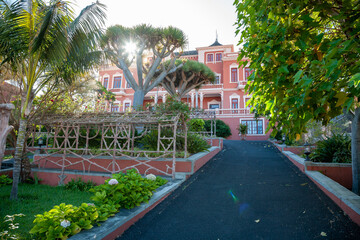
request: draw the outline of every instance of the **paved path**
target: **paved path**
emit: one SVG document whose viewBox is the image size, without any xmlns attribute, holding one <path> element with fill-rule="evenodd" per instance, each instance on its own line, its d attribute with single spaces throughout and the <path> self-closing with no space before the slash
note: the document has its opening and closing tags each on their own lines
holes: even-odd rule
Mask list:
<svg viewBox="0 0 360 240">
<path fill-rule="evenodd" d="M 224 141 L 224 149 L 166 199 L 125 232 L 119 239 L 172 240 L 170 239 L 193 240 L 263 239 L 360 239 L 360 228 L 347 217 L 339 207 L 334 203 L 276 149 L 266 142 L 234 141 Z"/>
</svg>

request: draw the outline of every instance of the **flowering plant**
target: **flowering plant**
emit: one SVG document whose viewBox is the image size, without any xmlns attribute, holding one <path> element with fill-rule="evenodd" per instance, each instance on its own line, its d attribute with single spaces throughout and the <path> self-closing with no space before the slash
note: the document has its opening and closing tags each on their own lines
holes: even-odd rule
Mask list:
<svg viewBox="0 0 360 240">
<path fill-rule="evenodd" d="M 118 181 L 115 179 L 110 179 L 108 183 L 110 185 L 114 185 L 118 184 Z"/>
<path fill-rule="evenodd" d="M 146 178 L 149 180 L 155 181 L 156 180 L 156 176 L 153 174 L 149 174 L 145 176 L 147 177 Z"/>
<path fill-rule="evenodd" d="M 71 225 L 70 221 L 66 220 L 62 220 L 64 221 L 61 221 L 60 225 L 65 228 L 70 226 Z"/>
</svg>

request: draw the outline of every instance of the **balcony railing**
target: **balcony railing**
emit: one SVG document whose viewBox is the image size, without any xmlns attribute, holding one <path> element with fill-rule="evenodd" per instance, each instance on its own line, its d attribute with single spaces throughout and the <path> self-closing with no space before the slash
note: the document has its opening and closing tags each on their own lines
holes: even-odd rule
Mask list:
<svg viewBox="0 0 360 240">
<path fill-rule="evenodd" d="M 223 116 L 227 115 L 232 116 L 246 115 L 250 115 L 250 109 L 248 108 L 240 108 L 238 109 L 205 109 L 205 111 L 215 111 L 217 117 L 218 116 Z"/>
</svg>

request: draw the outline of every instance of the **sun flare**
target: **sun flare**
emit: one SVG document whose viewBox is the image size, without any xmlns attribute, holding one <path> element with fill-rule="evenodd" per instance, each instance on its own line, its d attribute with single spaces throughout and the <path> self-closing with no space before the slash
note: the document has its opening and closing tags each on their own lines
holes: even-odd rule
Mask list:
<svg viewBox="0 0 360 240">
<path fill-rule="evenodd" d="M 135 55 L 137 49 L 137 45 L 133 42 L 128 42 L 125 46 L 125 51 L 130 55 Z"/>
</svg>

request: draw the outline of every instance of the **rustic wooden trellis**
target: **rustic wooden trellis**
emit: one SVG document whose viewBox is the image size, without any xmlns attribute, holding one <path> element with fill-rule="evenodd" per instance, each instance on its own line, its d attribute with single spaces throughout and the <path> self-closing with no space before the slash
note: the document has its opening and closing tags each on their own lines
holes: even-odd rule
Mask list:
<svg viewBox="0 0 360 240">
<path fill-rule="evenodd" d="M 211 127 L 210 132 L 208 131 L 197 132 L 197 134 L 200 134 L 204 136 L 210 137 L 211 139 L 215 137 L 216 137 L 216 115 L 215 111 L 212 111 L 196 110 L 195 109 L 190 112 L 190 118 L 193 119 L 199 119 L 210 120 Z"/>
<path fill-rule="evenodd" d="M 187 131 L 186 125 L 180 121 L 180 114 L 160 114 L 152 112 L 137 112 L 133 113 L 115 113 L 93 114 L 84 114 L 76 116 L 68 116 L 54 115 L 48 116 L 44 119 L 34 121 L 28 132 L 28 147 L 35 147 L 40 136 L 45 140 L 41 149 L 42 154 L 33 162 L 41 168 L 46 168 L 46 163 L 50 163 L 60 168 L 63 176 L 64 171 L 75 165 L 82 166 L 82 172 L 90 171 L 94 166 L 104 172 L 117 173 L 133 168 L 140 172 L 139 168 L 145 168 L 145 174 L 152 170 L 160 174 L 166 175 L 174 177 L 175 173 L 176 143 L 177 132 L 180 130 L 186 135 Z M 135 142 L 146 134 L 152 130 L 157 130 L 158 135 L 156 151 L 152 151 L 135 149 Z M 171 164 L 166 165 L 166 170 L 157 168 L 149 163 L 154 160 L 165 157 L 171 160 Z M 95 149 L 90 148 L 90 141 L 95 138 L 101 138 L 99 146 Z M 134 164 L 122 168 L 119 163 L 123 159 L 128 160 L 133 160 Z M 106 167 L 97 160 L 102 157 L 106 157 L 111 160 Z M 170 129 L 172 133 L 171 136 L 163 134 Z M 51 160 L 50 156 L 58 157 L 55 160 Z M 185 153 L 186 149 L 186 136 L 185 138 Z M 75 158 L 78 160 L 70 161 Z"/>
</svg>

